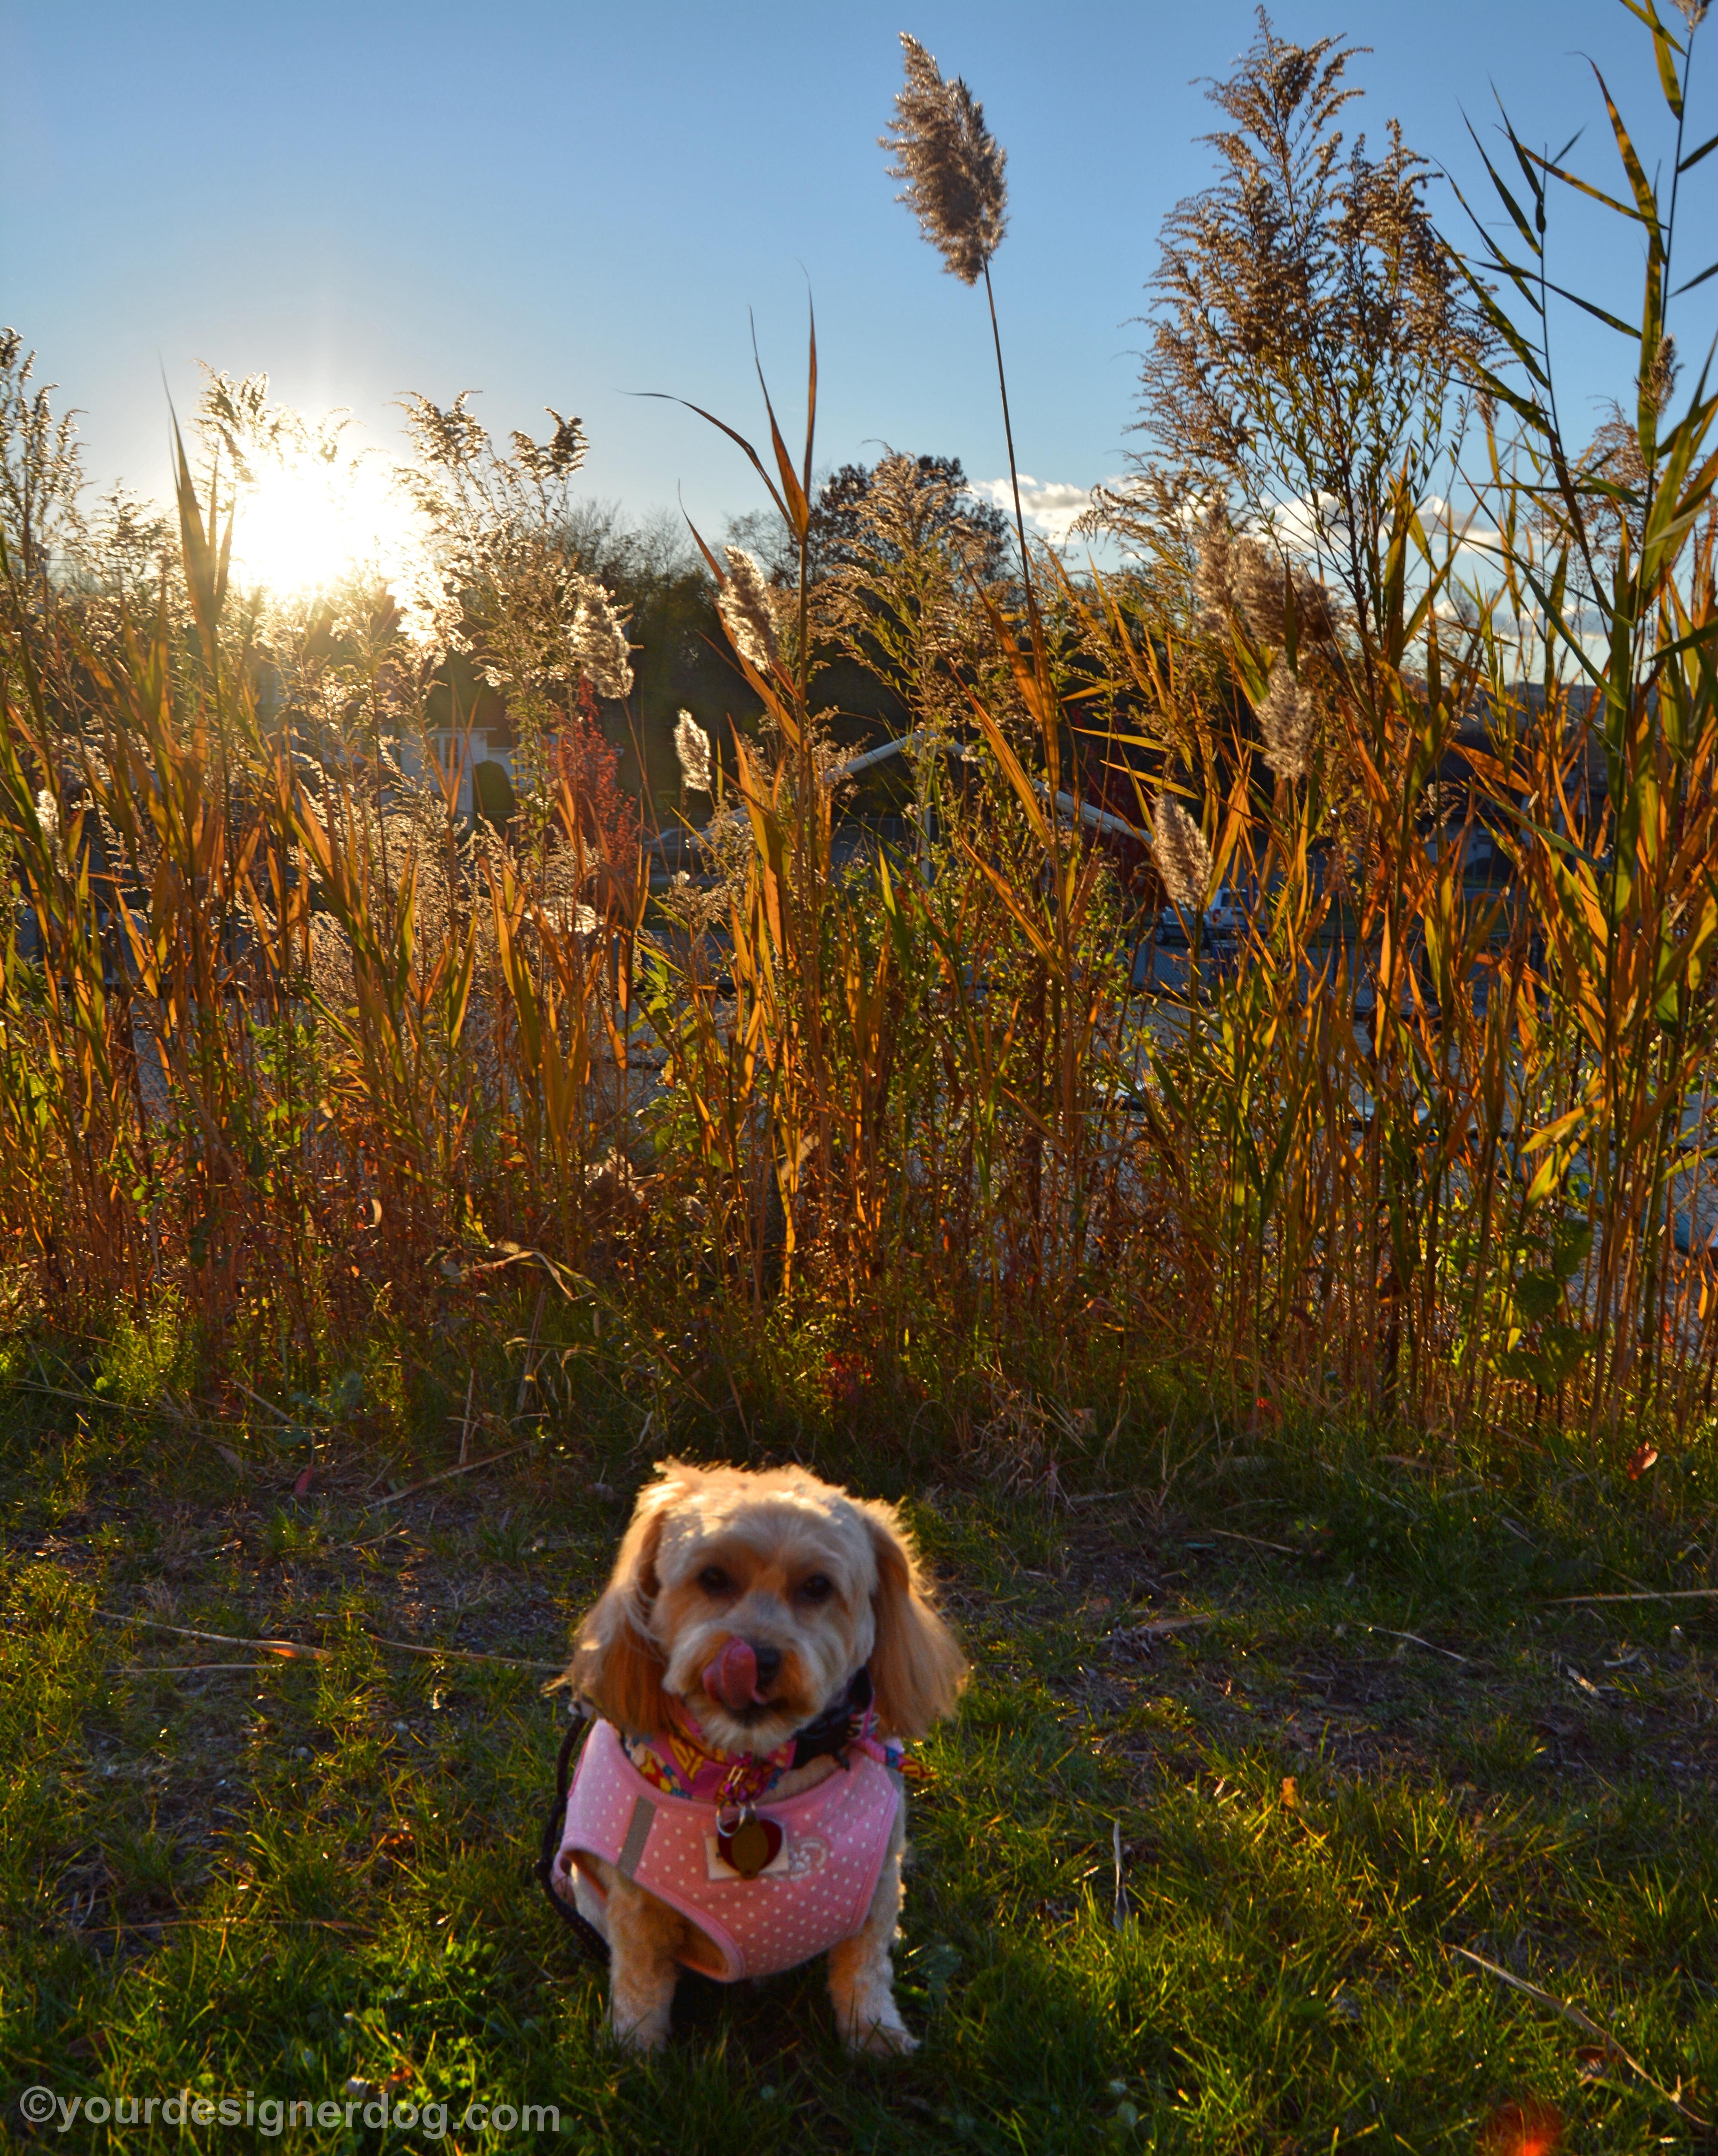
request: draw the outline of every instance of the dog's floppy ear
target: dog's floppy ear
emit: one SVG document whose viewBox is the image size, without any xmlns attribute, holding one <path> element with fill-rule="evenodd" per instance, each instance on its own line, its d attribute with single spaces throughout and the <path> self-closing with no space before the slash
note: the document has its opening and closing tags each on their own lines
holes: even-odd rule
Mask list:
<svg viewBox="0 0 1718 2156">
<path fill-rule="evenodd" d="M 664 1517 L 685 1489 L 683 1481 L 671 1475 L 641 1491 L 605 1591 L 581 1624 L 565 1680 L 575 1693 L 592 1705 L 602 1716 L 629 1734 L 648 1738 L 659 1732 L 667 1719 L 669 1708 L 660 1686 L 665 1663 L 652 1639 L 649 1616 L 659 1585 L 657 1557 Z"/>
<path fill-rule="evenodd" d="M 862 1507 L 875 1552 L 878 1582 L 874 1600 L 875 1636 L 869 1666 L 879 1724 L 884 1733 L 907 1739 L 920 1738 L 953 1708 L 969 1671 L 954 1635 L 931 1603 L 917 1556 L 892 1507 L 873 1502 Z"/>
</svg>

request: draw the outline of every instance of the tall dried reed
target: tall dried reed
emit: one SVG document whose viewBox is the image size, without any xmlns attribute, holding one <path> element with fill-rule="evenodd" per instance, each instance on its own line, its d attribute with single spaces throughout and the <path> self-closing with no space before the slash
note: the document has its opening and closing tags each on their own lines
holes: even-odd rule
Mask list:
<svg viewBox="0 0 1718 2156">
<path fill-rule="evenodd" d="M 1041 558 L 1032 593 L 975 583 L 945 527 L 885 549 L 821 595 L 809 562 L 816 341 L 803 452 L 790 454 L 767 393 L 767 459 L 734 432 L 797 546 L 797 589 L 777 593 L 747 557 L 705 552 L 739 670 L 766 717 L 724 746 L 708 887 L 649 912 L 642 867 L 578 792 L 577 758 L 510 841 L 462 834 L 451 801 L 330 754 L 308 767 L 293 726 L 257 704 L 249 633 L 225 588 L 227 535 L 180 470 L 181 611 L 125 605 L 105 639 L 7 564 L 0 812 L 19 900 L 0 959 L 0 1191 L 14 1306 L 76 1325 L 176 1293 L 220 1343 L 282 1370 L 466 1271 L 535 1252 L 555 1273 L 604 1267 L 660 1332 L 713 1311 L 837 1312 L 884 1361 L 929 1332 L 955 1354 L 1038 1358 L 1078 1388 L 1100 1368 L 1195 1368 L 1214 1397 L 1254 1420 L 1312 1406 L 1525 1430 L 1546 1416 L 1608 1435 L 1709 1407 L 1718 1335 L 1705 1111 L 1717 1032 L 1718 791 L 1712 420 L 1705 378 L 1673 418 L 1661 358 L 1676 227 L 1618 119 L 1614 135 L 1649 254 L 1632 466 L 1595 465 L 1562 442 L 1545 353 L 1472 271 L 1494 358 L 1464 329 L 1471 383 L 1491 416 L 1449 474 L 1466 521 L 1424 508 L 1424 432 L 1332 594 L 1313 547 L 1218 520 L 1196 566 L 1185 515 L 1158 526 L 1162 559 L 1136 574 L 1076 578 Z M 839 775 L 816 703 L 820 651 L 871 649 L 936 716 L 917 849 L 835 865 Z M 1515 142 L 1527 259 L 1494 259 L 1489 280 L 1531 295 L 1545 192 L 1567 177 Z M 1679 131 L 1687 45 L 1653 18 L 1667 102 Z M 1204 911 L 1218 884 L 1253 895 L 1244 927 L 1215 937 Z M 1188 963 L 1158 951 L 1157 906 L 1167 892 L 1191 931 Z M 688 786 L 713 784 L 710 746 L 687 721 L 678 742 Z M 503 533 L 488 548 L 493 620 L 512 621 Z M 960 273 L 984 271 L 1002 226 L 998 151 L 990 220 Z M 1506 860 L 1506 883 L 1470 872 L 1483 842 Z M 626 665 L 607 613 L 598 626 L 617 681 Z"/>
</svg>

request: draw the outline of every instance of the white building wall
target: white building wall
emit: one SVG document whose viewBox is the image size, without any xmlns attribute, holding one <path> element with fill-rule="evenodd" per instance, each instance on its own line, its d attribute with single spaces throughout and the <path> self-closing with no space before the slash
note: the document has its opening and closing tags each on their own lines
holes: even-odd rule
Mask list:
<svg viewBox="0 0 1718 2156">
<path fill-rule="evenodd" d="M 431 766 L 416 738 L 402 738 L 399 748 L 400 764 L 408 777 L 438 787 L 444 787 L 448 776 L 458 773 L 457 814 L 468 819 L 473 813 L 473 766 L 486 761 L 499 763 L 513 780 L 513 755 L 510 748 L 499 744 L 492 747 L 485 729 L 458 730 L 444 728 L 431 731 L 428 742 L 435 762 Z"/>
</svg>

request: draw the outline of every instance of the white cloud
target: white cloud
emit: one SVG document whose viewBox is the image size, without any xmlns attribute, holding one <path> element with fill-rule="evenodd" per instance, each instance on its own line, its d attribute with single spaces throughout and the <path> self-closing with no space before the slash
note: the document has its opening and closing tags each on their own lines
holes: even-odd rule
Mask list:
<svg viewBox="0 0 1718 2156">
<path fill-rule="evenodd" d="M 1023 472 L 1018 476 L 1022 515 L 1030 531 L 1060 548 L 1068 542 L 1073 525 L 1091 504 L 1091 489 L 1070 482 L 1040 482 Z M 1012 518 L 1015 505 L 1010 481 L 1006 478 L 973 483 L 972 492 L 992 501 Z"/>
<path fill-rule="evenodd" d="M 1334 495 L 1323 492 L 1315 496 L 1293 497 L 1274 505 L 1269 521 L 1275 536 L 1283 546 L 1295 552 L 1315 552 L 1322 531 L 1335 521 L 1339 506 Z"/>
<path fill-rule="evenodd" d="M 1267 522 L 1274 537 L 1290 552 L 1305 555 L 1322 555 L 1324 541 L 1339 539 L 1341 527 L 1341 505 L 1334 495 L 1323 492 L 1317 496 L 1289 497 L 1273 505 Z M 1495 553 L 1500 547 L 1500 535 L 1479 521 L 1472 509 L 1459 521 L 1453 504 L 1439 494 L 1428 494 L 1416 506 L 1428 541 L 1439 552 L 1453 542 L 1455 552 Z"/>
<path fill-rule="evenodd" d="M 1442 495 L 1430 495 L 1418 506 L 1423 524 L 1444 541 L 1454 535 L 1458 551 L 1470 551 L 1484 554 L 1495 554 L 1501 551 L 1502 541 L 1500 533 L 1479 521 L 1476 512 L 1470 509 L 1459 523 L 1454 506 Z"/>
</svg>

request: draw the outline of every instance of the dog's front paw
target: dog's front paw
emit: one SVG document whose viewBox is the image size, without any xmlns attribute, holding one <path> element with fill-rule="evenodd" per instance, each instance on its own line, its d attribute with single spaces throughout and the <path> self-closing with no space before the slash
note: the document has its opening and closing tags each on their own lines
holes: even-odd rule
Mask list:
<svg viewBox="0 0 1718 2156">
<path fill-rule="evenodd" d="M 887 1999 L 864 2012 L 856 2009 L 843 2018 L 841 2033 L 847 2049 L 853 2053 L 879 2058 L 904 2057 L 918 2050 L 918 2040 L 909 2031 L 892 1999 Z"/>
<path fill-rule="evenodd" d="M 614 2040 L 623 2051 L 664 2051 L 669 2042 L 669 2006 L 628 2007 L 617 1999 L 607 2022 L 614 2033 Z"/>
<path fill-rule="evenodd" d="M 617 2043 L 626 2051 L 640 2055 L 659 2052 L 667 2046 L 669 2031 L 669 2018 L 665 2014 L 661 2015 L 649 2015 L 625 2022 L 616 2017 L 612 2023 L 613 2034 Z"/>
</svg>

